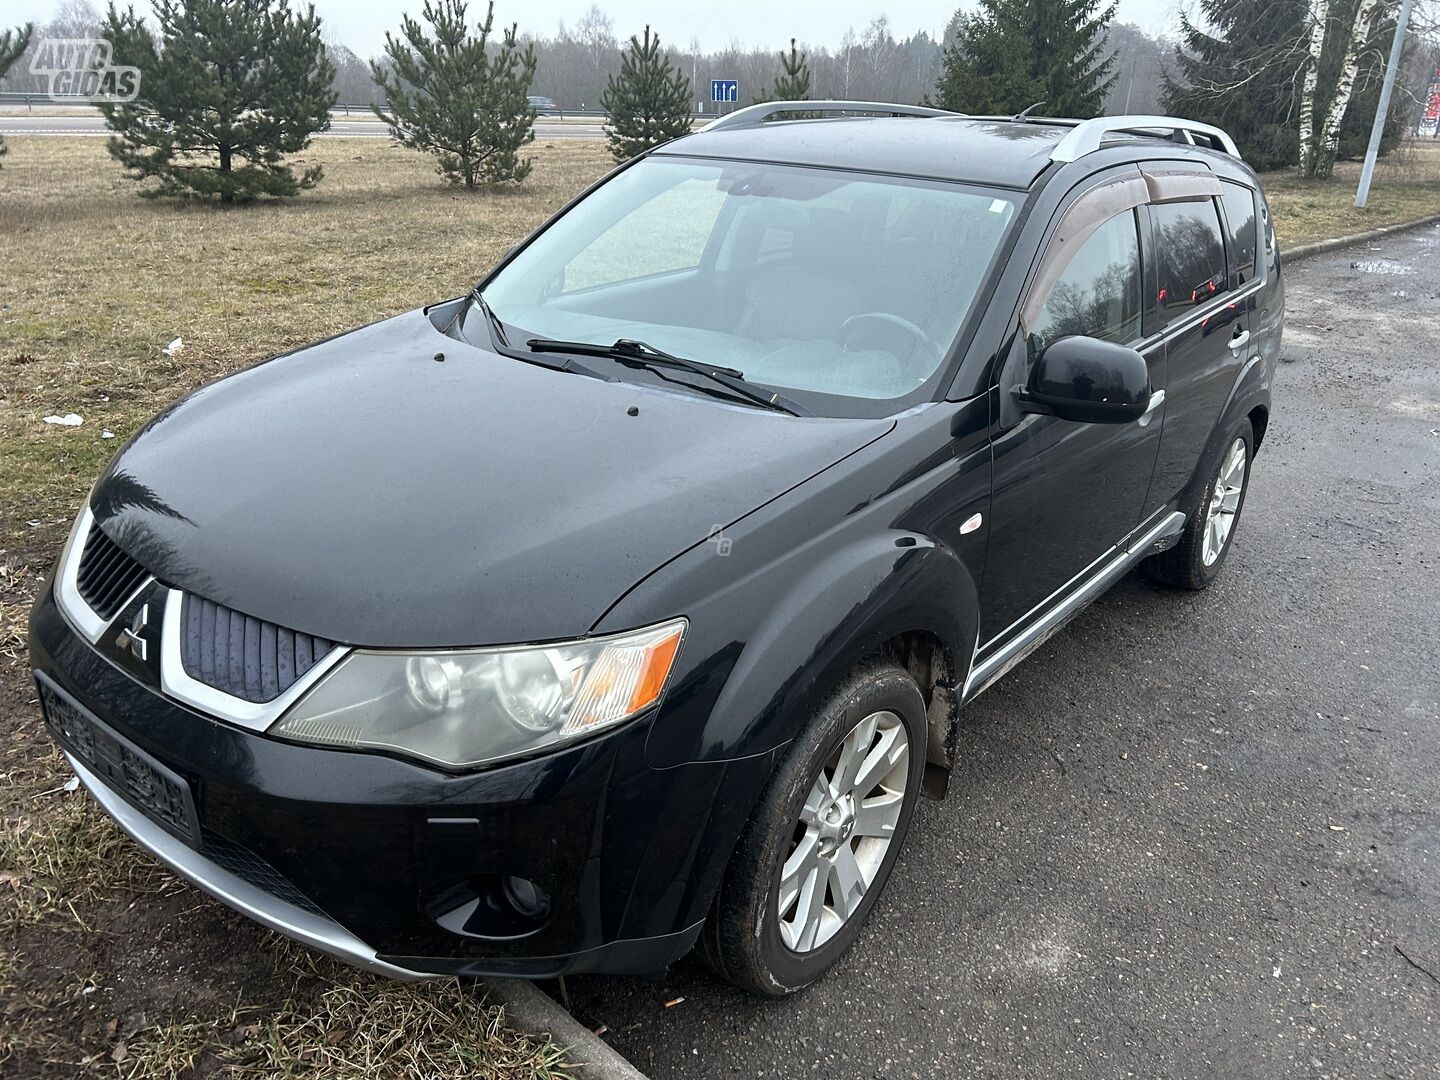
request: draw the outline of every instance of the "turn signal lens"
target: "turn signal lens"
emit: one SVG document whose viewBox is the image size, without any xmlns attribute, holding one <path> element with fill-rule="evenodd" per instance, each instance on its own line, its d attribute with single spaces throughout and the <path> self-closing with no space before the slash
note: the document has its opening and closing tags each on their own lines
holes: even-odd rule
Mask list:
<svg viewBox="0 0 1440 1080">
<path fill-rule="evenodd" d="M 684 630 L 684 623 L 669 625 L 625 645 L 607 649 L 584 681 L 566 724 L 566 732 L 576 732 L 613 722 L 613 718 L 636 715 L 657 701 L 665 685 Z"/>
</svg>

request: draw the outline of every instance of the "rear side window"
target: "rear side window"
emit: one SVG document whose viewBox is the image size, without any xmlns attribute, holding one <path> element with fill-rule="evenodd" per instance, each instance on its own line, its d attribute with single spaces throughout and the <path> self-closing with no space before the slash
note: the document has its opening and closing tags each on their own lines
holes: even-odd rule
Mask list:
<svg viewBox="0 0 1440 1080">
<path fill-rule="evenodd" d="M 1256 271 L 1256 253 L 1258 233 L 1254 194 L 1249 188 L 1228 182 L 1222 182 L 1222 199 L 1228 232 L 1232 283 L 1237 287 L 1253 281 Z"/>
<path fill-rule="evenodd" d="M 1083 243 L 1057 281 L 1030 333 L 1035 356 L 1059 338 L 1076 334 L 1124 344 L 1141 337 L 1142 283 L 1137 224 L 1134 210 L 1111 218 Z"/>
<path fill-rule="evenodd" d="M 1218 213 L 1213 199 L 1155 204 L 1150 207 L 1156 252 L 1159 283 L 1158 299 L 1163 322 L 1168 323 L 1227 291 L 1225 252 Z"/>
</svg>

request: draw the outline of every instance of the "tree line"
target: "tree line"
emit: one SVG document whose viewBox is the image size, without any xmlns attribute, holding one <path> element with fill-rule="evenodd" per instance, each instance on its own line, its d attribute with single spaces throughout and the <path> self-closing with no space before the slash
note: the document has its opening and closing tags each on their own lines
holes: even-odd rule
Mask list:
<svg viewBox="0 0 1440 1080">
<path fill-rule="evenodd" d="M 832 50 L 797 42 L 777 51 L 674 49 L 650 28 L 621 42 L 608 16 L 593 4 L 577 23 L 544 40 L 496 23 L 493 1 L 473 20 L 465 0 L 424 0 L 419 19 L 406 14 L 378 57 L 366 61 L 335 41 L 326 42 L 314 8 L 295 11 L 287 0 L 156 0 L 153 26 L 129 8 L 99 16 L 86 0 L 66 0 L 56 21 L 36 34 L 29 26 L 0 34 L 0 86 L 35 91 L 23 57 L 45 37 L 103 37 L 111 42 L 114 61 L 143 71 L 141 100 L 101 106 L 113 134 L 108 149 L 134 179 L 155 179 L 146 195 L 190 193 L 232 202 L 297 193 L 320 182 L 318 166 L 298 174 L 283 162 L 327 126 L 335 102 L 370 103 L 399 144 L 433 155 L 444 179 L 467 188 L 524 181 L 531 167 L 522 150 L 535 136 L 530 95 L 545 94 L 565 105 L 602 108 L 610 151 L 620 161 L 685 132 L 710 78 L 738 78 L 744 102 L 833 98 L 926 103 L 975 114 L 1089 117 L 1103 113 L 1164 111 L 1224 126 L 1258 169 L 1294 165 L 1305 177 L 1327 178 L 1336 158 L 1358 151 L 1373 111 L 1399 0 L 1201 0 L 1198 17 L 1182 16 L 1179 41 L 1158 40 L 1115 20 L 1114 0 L 981 0 L 978 9 L 956 11 L 938 41 L 923 31 L 897 39 L 883 14 Z M 1391 139 L 1415 113 L 1420 75 L 1434 61 L 1434 27 L 1422 27 L 1406 53 L 1408 80 L 1389 117 Z"/>
</svg>

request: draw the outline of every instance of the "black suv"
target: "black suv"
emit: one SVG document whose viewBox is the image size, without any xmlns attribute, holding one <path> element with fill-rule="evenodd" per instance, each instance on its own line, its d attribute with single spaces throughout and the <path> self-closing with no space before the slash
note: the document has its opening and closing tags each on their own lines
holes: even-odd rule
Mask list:
<svg viewBox="0 0 1440 1080">
<path fill-rule="evenodd" d="M 1284 311 L 1278 252 L 1259 183 L 1224 132 L 1175 118 L 1007 119 L 851 101 L 747 108 L 616 169 L 514 250 L 468 296 L 380 322 L 207 385 L 161 413 L 123 449 L 97 483 L 31 619 L 31 652 L 45 718 L 88 789 L 136 840 L 193 882 L 270 927 L 370 969 L 396 976 L 655 971 L 699 946 L 714 970 L 753 992 L 782 995 L 812 982 L 850 945 L 887 879 L 921 793 L 943 796 L 965 705 L 1131 567 L 1190 590 L 1214 580 L 1234 539 L 1252 459 L 1265 434 Z"/>
</svg>

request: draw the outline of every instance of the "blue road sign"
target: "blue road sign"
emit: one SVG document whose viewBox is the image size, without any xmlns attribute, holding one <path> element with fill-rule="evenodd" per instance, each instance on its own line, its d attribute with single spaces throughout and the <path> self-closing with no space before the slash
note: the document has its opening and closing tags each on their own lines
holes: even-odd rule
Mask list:
<svg viewBox="0 0 1440 1080">
<path fill-rule="evenodd" d="M 717 103 L 722 102 L 733 103 L 738 102 L 738 80 L 730 79 L 711 79 L 710 84 L 710 100 Z"/>
</svg>

